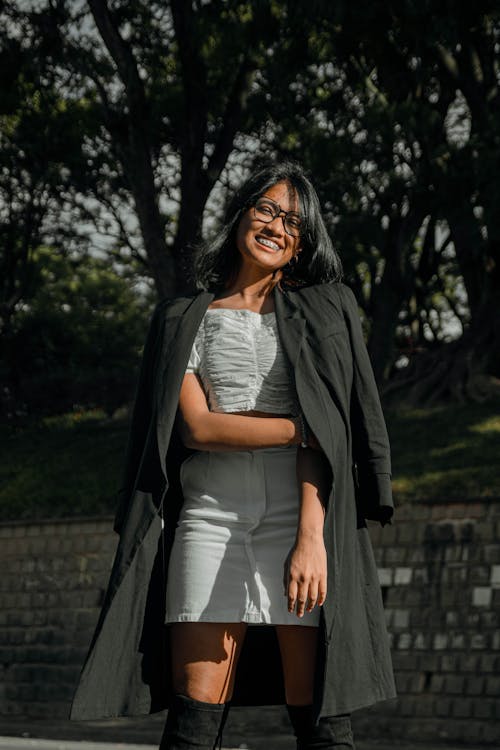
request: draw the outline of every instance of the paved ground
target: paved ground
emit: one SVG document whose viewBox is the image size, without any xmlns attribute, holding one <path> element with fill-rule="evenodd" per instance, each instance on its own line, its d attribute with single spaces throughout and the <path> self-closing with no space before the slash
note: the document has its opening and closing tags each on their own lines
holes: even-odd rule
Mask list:
<svg viewBox="0 0 500 750">
<path fill-rule="evenodd" d="M 0 737 L 0 750 L 121 750 L 157 750 L 158 745 L 134 744 L 109 742 L 99 742 L 52 740 L 34 738 Z M 261 738 L 257 744 L 239 744 L 237 748 L 229 748 L 225 744 L 223 750 L 265 750 L 292 750 L 294 745 L 288 741 L 279 743 L 269 738 Z M 467 746 L 441 745 L 431 746 L 427 744 L 410 745 L 404 744 L 398 745 L 396 750 L 466 750 L 484 750 L 484 748 Z M 360 740 L 356 746 L 357 750 L 380 750 L 387 747 L 387 743 L 367 744 Z"/>
<path fill-rule="evenodd" d="M 86 722 L 72 722 L 61 720 L 42 721 L 0 718 L 0 750 L 157 750 L 164 720 L 162 715 L 132 720 L 118 719 L 114 720 Z M 228 725 L 223 750 L 293 750 L 295 746 L 293 738 L 278 732 L 273 736 L 258 735 L 258 726 L 250 727 L 247 737 L 235 721 L 232 731 Z M 356 750 L 448 750 L 485 750 L 485 746 L 460 745 L 443 743 L 410 743 L 377 737 L 376 739 L 356 738 Z"/>
<path fill-rule="evenodd" d="M 132 744 L 117 744 L 88 742 L 38 739 L 0 737 L 0 750 L 108 750 L 112 747 L 117 749 L 121 748 L 124 750 L 149 750 L 153 748 L 157 750 L 157 746 Z"/>
<path fill-rule="evenodd" d="M 109 741 L 105 742 L 98 742 L 79 740 L 48 739 L 2 736 L 0 740 L 0 750 L 157 750 L 158 744 L 133 744 Z M 278 738 L 256 738 L 248 744 L 242 742 L 235 747 L 224 746 L 223 750 L 293 750 L 295 744 L 287 738 L 276 739 Z M 484 750 L 484 747 L 461 746 L 442 744 L 432 746 L 420 743 L 412 744 L 398 743 L 397 750 Z M 359 739 L 356 744 L 357 750 L 386 750 L 387 742 L 367 742 Z M 396 747 L 392 740 L 391 747 Z"/>
<path fill-rule="evenodd" d="M 30 738 L 0 737 L 0 750 L 110 750 L 111 746 L 117 749 L 121 748 L 124 750 L 149 750 L 155 746 L 140 744 L 117 744 L 88 742 L 38 739 Z"/>
</svg>

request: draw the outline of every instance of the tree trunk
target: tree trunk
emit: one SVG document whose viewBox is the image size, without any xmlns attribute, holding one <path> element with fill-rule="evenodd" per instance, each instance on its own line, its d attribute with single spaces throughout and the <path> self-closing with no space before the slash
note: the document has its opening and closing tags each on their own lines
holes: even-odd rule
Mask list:
<svg viewBox="0 0 500 750">
<path fill-rule="evenodd" d="M 154 183 L 154 174 L 148 146 L 141 134 L 136 132 L 131 122 L 130 147 L 130 158 L 121 163 L 129 181 L 135 204 L 145 250 L 158 294 L 160 298 L 174 296 L 177 288 L 177 277 L 173 255 L 165 241 L 165 224 L 161 216 L 158 204 L 157 193 Z"/>
<path fill-rule="evenodd" d="M 199 171 L 186 167 L 181 181 L 181 205 L 178 218 L 178 227 L 173 247 L 173 254 L 176 260 L 177 290 L 179 294 L 191 294 L 194 290 L 192 274 L 193 258 L 196 245 L 201 241 L 203 212 L 208 196 L 200 184 L 203 180 L 203 174 Z"/>
<path fill-rule="evenodd" d="M 409 261 L 410 250 L 425 217 L 423 207 L 415 206 L 408 217 L 395 216 L 391 219 L 387 234 L 384 271 L 380 283 L 373 285 L 369 311 L 372 322 L 368 348 L 376 380 L 379 384 L 385 379 L 387 372 L 394 360 L 394 342 L 399 313 L 403 303 L 413 292 L 414 279 L 415 273 Z"/>
<path fill-rule="evenodd" d="M 158 293 L 160 297 L 173 296 L 176 290 L 176 276 L 174 262 L 165 241 L 164 230 L 164 223 L 160 214 L 155 186 L 150 141 L 148 134 L 148 118 L 149 106 L 134 56 L 132 45 L 124 40 L 120 33 L 116 18 L 105 2 L 89 0 L 89 6 L 100 34 L 116 66 L 117 71 L 125 88 L 128 107 L 127 120 L 127 141 L 120 143 L 117 133 L 110 132 L 115 139 L 123 170 L 128 180 L 134 198 L 145 249 Z"/>
<path fill-rule="evenodd" d="M 370 308 L 373 318 L 370 337 L 368 343 L 368 349 L 377 383 L 381 383 L 385 378 L 388 370 L 394 359 L 395 339 L 395 332 L 398 321 L 398 316 L 405 296 L 401 286 L 394 281 L 392 273 L 385 273 L 380 283 L 372 294 L 372 301 Z"/>
<path fill-rule="evenodd" d="M 484 284 L 484 247 L 485 243 L 481 235 L 477 221 L 467 208 L 469 204 L 467 197 L 462 197 L 457 204 L 463 209 L 460 213 L 448 212 L 447 219 L 457 259 L 466 289 L 471 318 L 474 318 L 476 311 L 480 307 Z"/>
<path fill-rule="evenodd" d="M 424 407 L 453 402 L 483 401 L 500 396 L 500 307 L 498 303 L 500 296 L 499 272 L 490 277 L 491 283 L 476 314 L 460 339 L 446 344 L 437 344 L 427 351 L 414 355 L 408 366 L 395 375 L 382 387 L 382 395 L 386 404 L 394 403 L 415 407 Z"/>
</svg>

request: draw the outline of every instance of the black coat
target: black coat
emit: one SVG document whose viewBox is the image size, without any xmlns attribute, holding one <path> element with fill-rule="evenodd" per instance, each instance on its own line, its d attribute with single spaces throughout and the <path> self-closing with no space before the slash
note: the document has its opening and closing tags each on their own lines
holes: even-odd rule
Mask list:
<svg viewBox="0 0 500 750">
<path fill-rule="evenodd" d="M 319 716 L 346 713 L 396 696 L 387 631 L 376 565 L 365 518 L 389 524 L 393 511 L 389 441 L 373 373 L 363 337 L 356 300 L 350 289 L 341 283 L 326 283 L 291 291 L 273 290 L 279 335 L 294 374 L 298 398 L 305 416 L 331 466 L 331 482 L 324 527 L 328 566 L 328 593 L 321 614 L 316 676 L 315 705 Z M 72 707 L 71 718 L 80 719 L 143 714 L 166 708 L 170 697 L 167 627 L 163 624 L 168 556 L 182 499 L 178 466 L 189 453 L 181 442 L 174 423 L 180 389 L 193 341 L 203 316 L 214 295 L 206 291 L 196 295 L 160 302 L 155 309 L 146 341 L 129 436 L 123 485 L 115 525 L 119 542 L 104 603 Z M 284 703 L 283 681 L 274 628 L 250 625 L 240 660 L 233 702 L 237 705 Z"/>
</svg>

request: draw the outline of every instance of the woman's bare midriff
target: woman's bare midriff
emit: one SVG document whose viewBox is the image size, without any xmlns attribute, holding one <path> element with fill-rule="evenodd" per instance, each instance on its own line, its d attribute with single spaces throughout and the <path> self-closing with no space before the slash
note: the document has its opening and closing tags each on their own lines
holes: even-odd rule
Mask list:
<svg viewBox="0 0 500 750">
<path fill-rule="evenodd" d="M 279 418 L 286 419 L 292 419 L 293 415 L 289 414 L 268 412 L 261 411 L 255 410 L 249 410 L 245 411 L 226 412 L 228 413 L 241 416 L 258 417 Z"/>
</svg>

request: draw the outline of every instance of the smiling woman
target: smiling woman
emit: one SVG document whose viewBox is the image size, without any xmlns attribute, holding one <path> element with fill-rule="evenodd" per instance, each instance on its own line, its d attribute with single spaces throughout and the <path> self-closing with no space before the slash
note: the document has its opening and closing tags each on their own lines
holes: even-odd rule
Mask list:
<svg viewBox="0 0 500 750">
<path fill-rule="evenodd" d="M 299 166 L 288 162 L 269 166 L 253 174 L 232 199 L 217 237 L 200 249 L 196 264 L 197 295 L 158 303 L 147 340 L 127 454 L 125 480 L 115 524 L 121 538 L 104 607 L 73 707 L 73 718 L 91 718 L 105 707 L 107 715 L 170 707 L 161 746 L 162 750 L 212 749 L 220 736 L 230 702 L 252 705 L 286 703 L 299 748 L 353 748 L 350 711 L 396 696 L 377 571 L 364 518 L 388 523 L 393 512 L 390 485 L 390 451 L 385 424 L 353 294 L 341 282 L 341 264 L 326 231 L 315 190 Z"/>
<path fill-rule="evenodd" d="M 270 243 L 278 245 L 270 248 L 278 254 L 279 272 L 274 270 L 273 283 L 283 280 L 289 288 L 340 280 L 342 273 L 341 261 L 333 246 L 324 223 L 316 191 L 299 166 L 289 163 L 271 164 L 254 173 L 250 177 L 230 199 L 221 225 L 211 240 L 201 246 L 195 260 L 195 281 L 199 289 L 212 290 L 224 296 L 229 286 L 233 285 L 240 269 L 241 259 L 239 254 L 234 252 L 235 246 L 242 251 L 236 239 L 237 232 L 241 237 L 245 225 L 247 229 L 260 230 L 261 248 Z M 283 237 L 292 240 L 291 248 L 296 247 L 297 251 L 284 257 L 285 239 L 281 242 L 273 234 L 273 228 L 281 225 Z M 261 297 L 267 296 L 264 289 Z"/>
<path fill-rule="evenodd" d="M 290 234 L 290 224 L 300 226 L 301 222 L 300 218 L 298 196 L 290 183 L 283 181 L 268 188 L 252 209 L 244 213 L 238 227 L 236 235 L 236 245 L 242 257 L 239 273 L 240 278 L 238 283 L 241 289 L 243 279 L 258 278 L 263 271 L 274 273 L 295 258 L 301 250 L 300 231 L 295 230 L 295 234 Z"/>
</svg>

